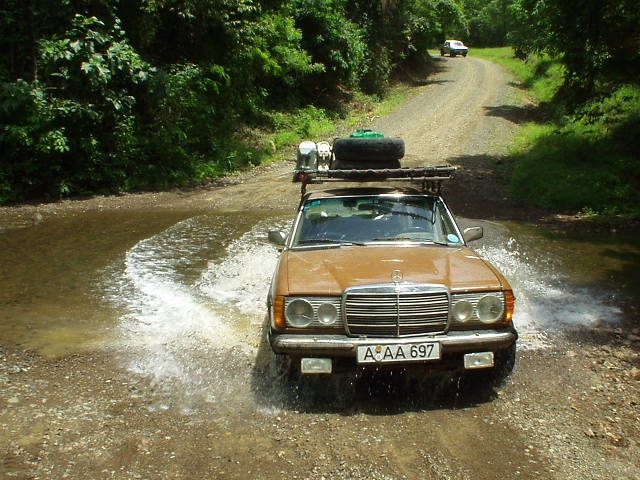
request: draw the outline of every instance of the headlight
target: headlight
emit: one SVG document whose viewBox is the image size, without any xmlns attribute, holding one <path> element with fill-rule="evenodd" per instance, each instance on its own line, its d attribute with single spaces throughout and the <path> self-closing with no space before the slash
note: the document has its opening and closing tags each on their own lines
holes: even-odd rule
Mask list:
<svg viewBox="0 0 640 480">
<path fill-rule="evenodd" d="M 323 303 L 318 307 L 317 314 L 318 320 L 321 324 L 326 325 L 330 325 L 336 322 L 338 317 L 337 312 L 335 306 L 329 303 Z"/>
<path fill-rule="evenodd" d="M 477 310 L 478 319 L 484 323 L 490 323 L 499 320 L 502 316 L 504 310 L 503 303 L 499 298 L 493 295 L 486 295 L 478 301 Z"/>
<path fill-rule="evenodd" d="M 465 322 L 473 316 L 474 310 L 473 306 L 470 302 L 465 300 L 462 300 L 455 303 L 453 307 L 452 312 L 454 319 L 459 322 Z"/>
<path fill-rule="evenodd" d="M 287 305 L 286 310 L 286 316 L 287 320 L 292 326 L 300 328 L 308 326 L 313 321 L 314 313 L 312 305 L 307 301 L 303 299 L 296 299 Z"/>
<path fill-rule="evenodd" d="M 453 294 L 452 298 L 451 317 L 454 322 L 467 325 L 480 324 L 490 324 L 502 320 L 505 315 L 505 298 L 503 292 L 481 292 L 477 293 Z"/>
<path fill-rule="evenodd" d="M 291 297 L 284 299 L 285 307 L 284 307 L 286 322 L 289 327 L 300 328 L 310 327 L 313 328 L 324 328 L 328 327 L 337 328 L 341 328 L 342 324 L 340 321 L 341 317 L 341 297 Z"/>
</svg>

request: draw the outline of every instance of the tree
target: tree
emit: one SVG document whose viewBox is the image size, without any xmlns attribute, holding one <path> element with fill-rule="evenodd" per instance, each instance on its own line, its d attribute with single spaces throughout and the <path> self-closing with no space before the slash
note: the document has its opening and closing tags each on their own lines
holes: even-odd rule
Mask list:
<svg viewBox="0 0 640 480">
<path fill-rule="evenodd" d="M 440 41 L 444 41 L 445 38 L 458 37 L 467 37 L 469 28 L 463 5 L 457 0 L 431 0 L 433 7 L 436 11 L 439 19 L 441 34 Z"/>
<path fill-rule="evenodd" d="M 134 115 L 136 88 L 149 78 L 148 64 L 144 63 L 127 42 L 117 21 L 110 27 L 97 18 L 76 15 L 64 36 L 53 36 L 39 41 L 38 76 L 31 82 L 21 80 L 5 84 L 0 99 L 2 129 L 0 133 L 0 141 L 7 156 L 0 172 L 4 183 L 23 184 L 21 194 L 58 196 L 89 191 L 111 190 L 123 187 L 138 166 L 134 160 L 137 155 Z"/>
<path fill-rule="evenodd" d="M 578 5 L 562 0 L 514 0 L 511 10 L 516 20 L 516 26 L 510 38 L 518 52 L 525 55 L 530 52 L 545 53 L 560 56 L 567 69 L 566 90 L 576 93 L 579 98 L 585 98 L 591 94 L 598 79 L 614 78 L 620 75 L 637 80 L 637 74 L 640 63 L 640 13 L 634 0 L 586 0 Z"/>
<path fill-rule="evenodd" d="M 456 0 L 383 0 L 376 2 L 365 0 L 351 0 L 345 7 L 349 19 L 362 27 L 366 44 L 365 57 L 361 86 L 366 92 L 383 94 L 393 74 L 421 62 L 428 61 L 427 48 L 431 47 L 443 37 L 445 28 L 459 28 L 464 25 L 464 16 L 462 10 Z"/>
<path fill-rule="evenodd" d="M 503 46 L 507 44 L 507 36 L 513 26 L 513 18 L 510 7 L 514 0 L 491 0 L 487 1 L 475 0 L 463 0 L 465 14 L 469 22 L 469 44 L 478 47 L 488 47 Z"/>
<path fill-rule="evenodd" d="M 294 0 L 290 6 L 290 11 L 301 34 L 301 45 L 311 56 L 314 63 L 323 66 L 316 73 L 312 79 L 312 90 L 323 90 L 334 91 L 340 87 L 352 88 L 357 86 L 363 71 L 366 47 L 364 37 L 365 33 L 362 27 L 346 17 L 345 4 L 344 0 Z"/>
<path fill-rule="evenodd" d="M 313 109 L 339 106 L 343 97 L 359 90 L 383 95 L 393 75 L 429 62 L 427 47 L 432 47 L 444 28 L 464 28 L 464 19 L 458 0 L 113 0 L 60 0 L 53 5 L 45 0 L 6 0 L 0 7 L 0 147 L 5 153 L 0 161 L 0 201 L 47 196 L 56 197 L 88 192 L 125 190 L 173 185 L 238 168 L 250 161 L 252 128 L 268 128 L 275 117 L 271 110 L 294 112 L 301 107 Z"/>
</svg>

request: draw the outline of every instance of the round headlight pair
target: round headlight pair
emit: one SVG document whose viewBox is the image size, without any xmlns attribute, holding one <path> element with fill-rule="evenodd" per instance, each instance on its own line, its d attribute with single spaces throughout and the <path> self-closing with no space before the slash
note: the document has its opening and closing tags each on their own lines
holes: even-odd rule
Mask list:
<svg viewBox="0 0 640 480">
<path fill-rule="evenodd" d="M 317 318 L 313 306 L 309 301 L 302 299 L 295 299 L 288 304 L 286 308 L 286 319 L 291 326 L 298 328 L 303 328 L 308 326 L 316 319 L 322 325 L 330 325 L 336 322 L 338 314 L 335 306 L 330 303 L 322 303 L 317 308 Z"/>
<path fill-rule="evenodd" d="M 502 317 L 504 310 L 503 304 L 499 298 L 494 295 L 485 295 L 479 300 L 474 308 L 473 304 L 467 300 L 460 300 L 453 305 L 452 313 L 455 320 L 462 323 L 466 322 L 472 318 L 475 314 L 480 321 L 484 323 L 491 323 L 497 321 Z"/>
</svg>

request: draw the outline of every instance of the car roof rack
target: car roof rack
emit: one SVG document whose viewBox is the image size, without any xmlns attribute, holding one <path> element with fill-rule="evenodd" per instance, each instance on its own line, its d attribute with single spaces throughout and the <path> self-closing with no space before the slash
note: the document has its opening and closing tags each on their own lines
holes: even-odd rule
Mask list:
<svg viewBox="0 0 640 480">
<path fill-rule="evenodd" d="M 440 194 L 443 182 L 454 177 L 456 168 L 449 165 L 401 168 L 400 159 L 405 155 L 405 145 L 403 139 L 396 137 L 385 137 L 382 133 L 367 129 L 360 129 L 346 138 L 336 138 L 331 146 L 327 141 L 315 142 L 307 140 L 299 143 L 293 181 L 301 184 L 301 194 L 305 196 L 307 185 L 329 182 L 369 182 L 408 181 L 422 184 L 422 190 Z"/>
<path fill-rule="evenodd" d="M 321 184 L 327 182 L 372 182 L 405 181 L 421 184 L 422 190 L 440 194 L 443 182 L 455 178 L 456 167 L 448 165 L 432 166 L 403 168 L 365 169 L 295 169 L 293 177 L 293 183 L 301 183 L 301 195 L 305 195 L 307 184 Z"/>
</svg>

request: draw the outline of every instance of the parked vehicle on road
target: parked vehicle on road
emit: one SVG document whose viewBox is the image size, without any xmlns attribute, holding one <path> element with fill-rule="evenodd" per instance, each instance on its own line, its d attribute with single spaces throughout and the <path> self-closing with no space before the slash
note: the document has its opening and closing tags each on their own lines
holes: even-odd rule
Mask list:
<svg viewBox="0 0 640 480">
<path fill-rule="evenodd" d="M 466 57 L 468 53 L 468 47 L 465 46 L 462 41 L 456 40 L 446 40 L 440 48 L 440 55 L 443 56 L 448 54 L 452 57 L 459 55 Z"/>
</svg>

